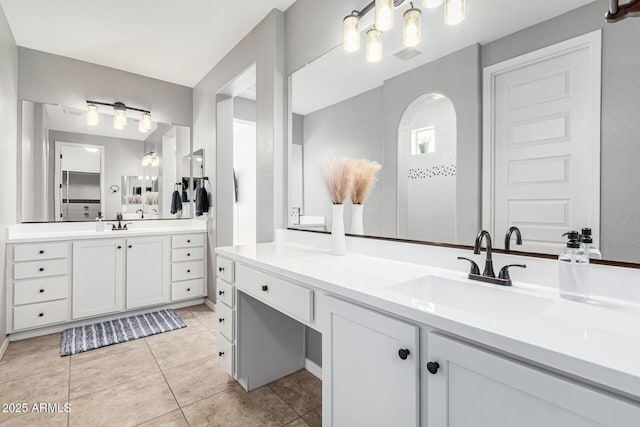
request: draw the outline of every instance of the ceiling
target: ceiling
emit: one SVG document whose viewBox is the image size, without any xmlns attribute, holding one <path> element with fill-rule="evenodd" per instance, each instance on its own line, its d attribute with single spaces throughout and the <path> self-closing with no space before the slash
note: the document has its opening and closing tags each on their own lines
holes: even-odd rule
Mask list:
<svg viewBox="0 0 640 427">
<path fill-rule="evenodd" d="M 296 0 L 244 0 L 240 1 L 204 0 L 120 0 L 98 1 L 76 0 L 0 0 L 0 4 L 6 15 L 18 45 L 25 47 L 110 67 L 183 85 L 193 87 L 246 35 L 274 8 L 285 10 Z"/>
<path fill-rule="evenodd" d="M 400 59 L 393 55 L 405 49 L 402 43 L 402 15 L 409 6 L 406 2 L 396 10 L 394 28 L 382 35 L 383 59 L 377 63 L 366 62 L 366 31 L 373 22 L 372 13 L 368 14 L 361 23 L 362 39 L 360 51 L 353 53 L 345 52 L 341 45 L 297 72 L 292 76 L 292 108 L 295 113 L 305 115 L 347 99 L 382 85 L 384 81 L 431 61 L 477 43 L 485 44 L 590 3 L 595 0 L 539 0 L 527 2 L 512 0 L 467 0 L 466 20 L 456 26 L 447 26 L 443 20 L 443 6 L 433 10 L 423 8 L 420 1 L 415 3 L 422 11 L 422 43 L 415 47 L 422 53 L 408 60 Z M 606 9 L 602 12 L 603 20 Z"/>
</svg>

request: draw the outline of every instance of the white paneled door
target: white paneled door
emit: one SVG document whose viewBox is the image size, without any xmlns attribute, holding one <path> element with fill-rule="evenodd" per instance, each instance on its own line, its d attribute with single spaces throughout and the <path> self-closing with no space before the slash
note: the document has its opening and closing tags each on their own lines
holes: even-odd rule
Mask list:
<svg viewBox="0 0 640 427">
<path fill-rule="evenodd" d="M 484 71 L 483 226 L 497 236 L 502 236 L 512 226 L 520 227 L 523 237 L 523 246 L 516 249 L 532 252 L 559 253 L 565 240 L 561 235 L 571 229 L 592 228 L 597 242 L 599 235 L 601 39 L 601 32 L 597 31 L 488 67 Z"/>
</svg>

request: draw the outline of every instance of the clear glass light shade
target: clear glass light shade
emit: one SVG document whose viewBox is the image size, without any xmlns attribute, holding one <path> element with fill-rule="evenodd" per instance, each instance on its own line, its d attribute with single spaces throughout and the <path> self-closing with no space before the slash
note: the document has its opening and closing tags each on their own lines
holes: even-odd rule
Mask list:
<svg viewBox="0 0 640 427">
<path fill-rule="evenodd" d="M 345 18 L 343 22 L 344 39 L 343 44 L 345 51 L 350 52 L 354 52 L 359 50 L 361 45 L 360 24 L 360 18 L 354 15 L 350 15 Z"/>
<path fill-rule="evenodd" d="M 150 114 L 143 113 L 141 118 L 139 122 L 139 131 L 142 133 L 146 133 L 151 130 L 151 118 Z"/>
<path fill-rule="evenodd" d="M 97 126 L 99 123 L 99 117 L 98 106 L 94 104 L 89 104 L 88 106 L 87 117 L 87 125 L 92 126 Z"/>
<path fill-rule="evenodd" d="M 461 23 L 465 19 L 466 7 L 465 0 L 446 0 L 445 7 L 445 23 L 449 25 L 456 25 Z"/>
<path fill-rule="evenodd" d="M 394 22 L 394 0 L 375 0 L 375 28 L 380 31 L 386 31 L 390 30 L 393 26 Z"/>
<path fill-rule="evenodd" d="M 147 167 L 150 166 L 151 162 L 151 157 L 149 155 L 145 155 L 142 160 L 142 165 L 143 167 Z"/>
<path fill-rule="evenodd" d="M 443 2 L 445 0 L 423 0 L 423 6 L 427 8 L 436 8 L 440 6 Z"/>
<path fill-rule="evenodd" d="M 155 156 L 152 160 L 151 165 L 153 167 L 158 167 L 160 163 L 160 159 L 159 156 Z"/>
<path fill-rule="evenodd" d="M 127 122 L 126 109 L 123 109 L 115 108 L 114 124 L 114 128 L 118 130 L 121 130 L 125 128 Z"/>
<path fill-rule="evenodd" d="M 421 39 L 421 18 L 422 14 L 419 9 L 412 8 L 408 10 L 404 13 L 403 44 L 408 47 L 412 47 L 418 45 Z"/>
<path fill-rule="evenodd" d="M 376 29 L 372 29 L 367 32 L 367 49 L 366 53 L 367 61 L 372 62 L 379 62 L 382 58 L 382 32 Z"/>
</svg>

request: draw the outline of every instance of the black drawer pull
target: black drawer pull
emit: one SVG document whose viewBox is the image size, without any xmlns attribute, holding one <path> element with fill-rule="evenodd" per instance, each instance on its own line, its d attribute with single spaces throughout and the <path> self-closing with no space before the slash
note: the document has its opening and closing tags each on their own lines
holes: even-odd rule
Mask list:
<svg viewBox="0 0 640 427">
<path fill-rule="evenodd" d="M 190 292 L 191 290 L 191 288 L 187 288 L 187 292 Z"/>
<path fill-rule="evenodd" d="M 40 317 L 44 317 L 44 313 L 39 313 L 38 317 L 39 316 Z"/>
<path fill-rule="evenodd" d="M 191 273 L 191 272 L 190 268 L 188 271 L 187 269 L 187 273 Z"/>
<path fill-rule="evenodd" d="M 44 293 L 45 291 L 45 289 L 40 289 L 39 291 L 40 293 Z"/>
<path fill-rule="evenodd" d="M 224 318 L 219 318 L 219 323 L 222 323 L 226 320 Z"/>
<path fill-rule="evenodd" d="M 187 240 L 187 243 L 191 243 L 191 240 Z"/>
<path fill-rule="evenodd" d="M 41 267 L 40 269 L 39 267 L 39 271 L 41 272 L 44 272 L 45 269 Z"/>
<path fill-rule="evenodd" d="M 224 267 L 220 267 L 218 268 L 219 272 L 222 272 L 226 269 Z"/>
<path fill-rule="evenodd" d="M 133 246 L 132 245 L 128 245 L 128 247 L 130 250 Z"/>
<path fill-rule="evenodd" d="M 225 292 L 221 290 L 217 293 L 221 296 L 224 295 Z"/>
<path fill-rule="evenodd" d="M 410 350 L 408 349 L 401 349 L 397 351 L 399 356 L 402 360 L 406 360 L 410 354 Z"/>
<path fill-rule="evenodd" d="M 190 257 L 192 255 L 189 253 L 187 253 L 187 257 Z"/>
<path fill-rule="evenodd" d="M 43 254 L 46 252 L 44 250 L 40 250 L 39 253 L 39 254 Z"/>
<path fill-rule="evenodd" d="M 263 292 L 267 292 L 268 290 L 268 286 L 266 285 L 262 285 L 261 289 L 262 289 Z"/>
<path fill-rule="evenodd" d="M 219 352 L 219 357 L 223 357 L 225 353 L 223 352 Z"/>
<path fill-rule="evenodd" d="M 122 249 L 122 246 L 118 245 L 117 248 L 118 249 Z"/>
<path fill-rule="evenodd" d="M 427 364 L 427 368 L 428 372 L 434 375 L 438 372 L 439 368 L 440 367 L 438 362 L 428 362 Z"/>
</svg>

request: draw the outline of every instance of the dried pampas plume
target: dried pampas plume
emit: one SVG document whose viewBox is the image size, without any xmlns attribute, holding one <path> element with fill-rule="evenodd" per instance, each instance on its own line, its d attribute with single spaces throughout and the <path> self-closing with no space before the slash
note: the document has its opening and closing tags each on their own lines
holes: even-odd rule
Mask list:
<svg viewBox="0 0 640 427">
<path fill-rule="evenodd" d="M 364 159 L 357 159 L 352 161 L 353 175 L 353 179 L 351 191 L 351 200 L 353 204 L 363 204 L 370 195 L 375 185 L 377 172 L 381 169 L 381 165 L 377 162 Z"/>
<path fill-rule="evenodd" d="M 331 200 L 333 204 L 342 204 L 348 196 L 351 188 L 353 176 L 352 171 L 352 159 L 340 158 L 332 161 L 328 162 L 323 165 L 323 174 L 326 186 Z"/>
</svg>

